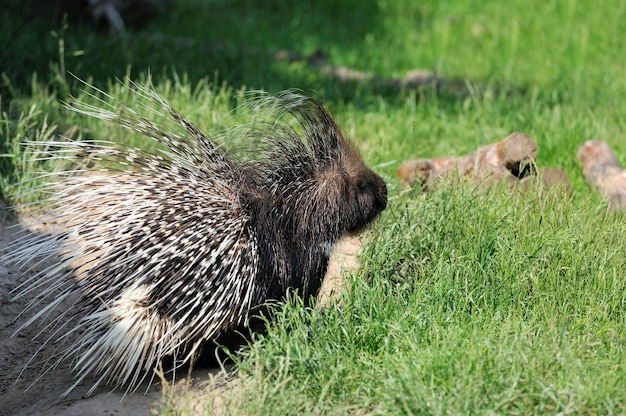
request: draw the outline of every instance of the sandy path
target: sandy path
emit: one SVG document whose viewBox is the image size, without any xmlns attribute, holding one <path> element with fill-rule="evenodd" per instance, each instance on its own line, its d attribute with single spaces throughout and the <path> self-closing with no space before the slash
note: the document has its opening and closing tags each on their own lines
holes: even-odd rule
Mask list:
<svg viewBox="0 0 626 416">
<path fill-rule="evenodd" d="M 40 371 L 36 365 L 28 367 L 20 374 L 41 343 L 41 338 L 33 339 L 39 329 L 35 324 L 15 334 L 23 320 L 16 321 L 16 317 L 23 309 L 28 299 L 13 300 L 12 291 L 33 272 L 21 272 L 12 268 L 5 264 L 0 264 L 0 415 L 149 415 L 152 408 L 157 405 L 161 397 L 161 390 L 159 386 L 153 386 L 146 395 L 135 394 L 122 401 L 123 393 L 104 388 L 100 389 L 87 399 L 86 394 L 91 384 L 89 379 L 65 397 L 60 396 L 72 383 L 73 377 L 67 366 L 60 366 L 44 375 L 30 388 L 31 384 L 38 379 Z M 19 224 L 5 219 L 0 225 L 0 254 L 5 253 L 15 242 L 19 233 L 27 232 L 20 228 Z"/>
</svg>

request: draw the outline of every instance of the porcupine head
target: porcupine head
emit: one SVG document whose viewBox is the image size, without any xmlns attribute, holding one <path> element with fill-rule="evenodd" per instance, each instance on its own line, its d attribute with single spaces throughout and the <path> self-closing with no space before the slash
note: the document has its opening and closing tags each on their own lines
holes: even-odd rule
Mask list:
<svg viewBox="0 0 626 416">
<path fill-rule="evenodd" d="M 221 145 L 174 110 L 150 88 L 131 83 L 135 97 L 151 110 L 150 118 L 138 113 L 139 104 L 124 104 L 98 90 L 91 96 L 100 97 L 94 105 L 76 101 L 70 106 L 78 112 L 112 122 L 151 138 L 161 146 L 155 154 L 99 140 L 47 142 L 54 155 L 80 166 L 84 160 L 99 161 L 98 167 L 85 172 L 76 168 L 58 174 L 58 181 L 43 185 L 51 196 L 47 218 L 53 218 L 58 230 L 42 238 L 25 241 L 12 258 L 52 260 L 54 264 L 27 280 L 16 295 L 34 297 L 29 307 L 37 312 L 24 325 L 30 325 L 56 309 L 62 309 L 52 325 L 57 330 L 45 343 L 55 346 L 55 365 L 69 361 L 77 379 L 66 394 L 88 376 L 95 376 L 92 391 L 101 383 L 125 387 L 130 391 L 154 376 L 153 370 L 165 357 L 172 357 L 176 367 L 193 363 L 203 345 L 245 323 L 253 309 L 269 300 L 279 300 L 292 288 L 308 299 L 317 294 L 328 265 L 330 251 L 341 236 L 361 232 L 386 208 L 387 190 L 383 180 L 365 165 L 357 150 L 348 142 L 328 112 L 312 99 L 290 91 L 254 102 L 250 108 L 263 108 L 261 120 L 245 128 L 233 129 L 231 136 L 247 144 L 242 152 L 226 151 L 228 134 Z M 60 253 L 64 260 L 55 262 Z"/>
<path fill-rule="evenodd" d="M 338 239 L 347 234 L 354 235 L 366 228 L 385 208 L 387 194 L 386 185 L 380 177 L 366 166 L 357 149 L 347 141 L 328 112 L 313 100 L 307 99 L 292 109 L 300 123 L 299 138 L 291 137 L 294 132 L 275 130 L 281 149 L 271 154 L 257 166 L 265 174 L 258 173 L 258 177 L 265 177 L 270 193 L 258 195 L 251 191 L 251 209 L 259 239 L 261 264 L 271 269 L 260 271 L 262 275 L 271 276 L 268 298 L 280 299 L 290 287 L 300 290 L 306 302 L 316 295 L 326 272 L 330 253 Z"/>
</svg>

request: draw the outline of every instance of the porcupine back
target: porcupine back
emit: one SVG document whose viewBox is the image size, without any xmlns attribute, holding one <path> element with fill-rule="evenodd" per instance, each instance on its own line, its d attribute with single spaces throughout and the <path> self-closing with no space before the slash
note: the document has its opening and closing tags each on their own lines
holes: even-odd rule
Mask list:
<svg viewBox="0 0 626 416">
<path fill-rule="evenodd" d="M 370 224 L 386 206 L 386 187 L 381 178 L 365 166 L 357 150 L 346 140 L 328 112 L 311 98 L 290 92 L 256 101 L 252 108 L 264 108 L 265 118 L 249 127 L 236 129 L 238 140 L 249 143 L 248 153 L 232 155 L 175 111 L 151 89 L 133 84 L 135 97 L 161 107 L 154 111 L 159 121 L 153 122 L 130 107 L 106 95 L 95 106 L 75 101 L 70 107 L 81 113 L 113 122 L 149 137 L 161 144 L 162 150 L 151 154 L 105 141 L 63 141 L 47 143 L 56 157 L 67 159 L 72 165 L 97 162 L 97 168 L 60 171 L 58 180 L 44 186 L 52 195 L 46 215 L 57 228 L 42 238 L 25 241 L 12 257 L 21 263 L 29 259 L 64 259 L 30 278 L 18 289 L 17 296 L 34 296 L 28 307 L 46 305 L 24 324 L 31 325 L 58 307 L 64 299 L 77 299 L 50 324 L 53 336 L 45 342 L 59 345 L 53 365 L 70 361 L 77 381 L 67 389 L 66 394 L 89 375 L 98 377 L 90 393 L 102 382 L 134 390 L 165 357 L 172 357 L 175 365 L 192 364 L 204 342 L 211 341 L 243 324 L 253 308 L 271 299 L 280 299 L 292 287 L 308 300 L 318 292 L 327 267 L 331 248 L 343 234 L 355 234 Z M 74 340 L 65 333 L 78 333 Z"/>
</svg>

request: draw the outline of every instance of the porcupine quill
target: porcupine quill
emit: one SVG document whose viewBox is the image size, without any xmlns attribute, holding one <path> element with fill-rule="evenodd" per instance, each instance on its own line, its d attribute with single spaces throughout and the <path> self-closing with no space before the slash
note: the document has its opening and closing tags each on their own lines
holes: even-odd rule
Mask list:
<svg viewBox="0 0 626 416">
<path fill-rule="evenodd" d="M 68 105 L 77 112 L 114 123 L 155 140 L 163 149 L 154 153 L 99 140 L 42 142 L 52 151 L 50 158 L 62 158 L 75 168 L 56 173 L 57 180 L 43 184 L 43 190 L 51 195 L 39 222 L 48 221 L 55 227 L 44 235 L 26 238 L 10 256 L 20 266 L 53 260 L 53 265 L 35 274 L 15 290 L 16 297 L 33 297 L 24 311 L 36 311 L 22 326 L 32 325 L 69 302 L 47 326 L 50 336 L 41 348 L 59 345 L 49 364 L 50 369 L 69 360 L 76 382 L 67 389 L 65 396 L 89 375 L 97 378 L 89 394 L 104 382 L 133 391 L 147 378 L 152 380 L 154 368 L 166 357 L 172 358 L 176 366 L 193 363 L 203 345 L 244 325 L 254 308 L 270 300 L 279 300 L 294 288 L 307 302 L 319 292 L 333 245 L 344 235 L 362 232 L 386 207 L 387 193 L 384 181 L 365 165 L 356 148 L 345 138 L 329 113 L 314 99 L 289 91 L 255 101 L 250 105 L 266 117 L 252 126 L 233 130 L 239 140 L 250 145 L 243 157 L 227 150 L 169 106 L 152 88 L 131 83 L 136 108 L 150 111 L 159 121 L 152 121 L 133 108 L 92 87 L 96 105 L 76 101 Z M 86 161 L 97 164 L 96 168 L 79 168 Z"/>
</svg>

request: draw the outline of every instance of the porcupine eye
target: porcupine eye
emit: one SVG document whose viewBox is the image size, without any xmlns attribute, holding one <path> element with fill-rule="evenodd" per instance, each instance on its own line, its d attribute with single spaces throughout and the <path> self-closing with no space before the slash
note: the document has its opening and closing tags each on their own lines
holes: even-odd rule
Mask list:
<svg viewBox="0 0 626 416">
<path fill-rule="evenodd" d="M 386 185 L 382 179 L 375 173 L 366 167 L 359 174 L 354 184 L 354 199 L 352 202 L 353 206 L 351 210 L 352 218 L 348 218 L 349 222 L 347 229 L 347 233 L 357 233 L 361 231 L 368 225 L 385 209 L 387 202 L 387 190 Z"/>
</svg>

